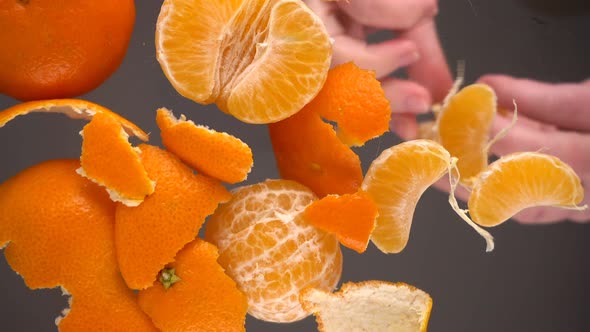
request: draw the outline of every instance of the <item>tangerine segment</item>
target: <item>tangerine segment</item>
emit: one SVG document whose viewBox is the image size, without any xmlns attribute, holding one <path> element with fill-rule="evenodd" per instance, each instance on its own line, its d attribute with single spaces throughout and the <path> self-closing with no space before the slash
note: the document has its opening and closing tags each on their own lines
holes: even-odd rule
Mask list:
<svg viewBox="0 0 590 332">
<path fill-rule="evenodd" d="M 200 172 L 227 183 L 237 183 L 245 180 L 253 165 L 253 159 L 252 152 L 249 146 L 238 138 L 228 134 L 215 131 L 204 126 L 199 126 L 182 116 L 177 120 L 170 110 L 162 108 L 157 110 L 156 120 L 161 132 L 162 141 L 167 150 L 173 153 L 190 166 Z"/>
<path fill-rule="evenodd" d="M 371 164 L 364 178 L 361 188 L 368 193 L 377 205 L 379 215 L 377 219 L 375 228 L 371 236 L 372 241 L 383 253 L 398 253 L 404 249 L 408 241 L 414 212 L 417 204 L 423 192 L 446 173 L 450 166 L 451 158 L 448 152 L 439 144 L 429 140 L 419 139 L 401 143 L 383 151 Z"/>
<path fill-rule="evenodd" d="M 448 99 L 437 119 L 437 129 L 439 141 L 451 155 L 458 158 L 457 167 L 461 176 L 461 183 L 471 188 L 478 174 L 488 166 L 488 155 L 487 146 L 490 139 L 490 129 L 497 109 L 497 99 L 494 91 L 488 86 L 484 84 L 473 84 L 462 89 L 456 94 Z"/>
<path fill-rule="evenodd" d="M 149 139 L 148 135 L 140 128 L 133 123 L 114 112 L 100 105 L 88 101 L 77 99 L 56 99 L 52 100 L 43 100 L 26 102 L 15 105 L 0 112 L 0 128 L 13 119 L 18 116 L 36 112 L 53 113 L 61 113 L 71 118 L 89 120 L 97 113 L 104 113 L 110 116 L 119 122 L 127 134 L 135 136 L 145 142 Z"/>
<path fill-rule="evenodd" d="M 310 106 L 318 111 L 321 116 L 338 124 L 338 136 L 344 143 L 354 146 L 362 146 L 367 141 L 381 135 L 389 130 L 389 125 L 391 117 L 391 108 L 379 81 L 374 71 L 365 70 L 360 68 L 353 63 L 349 62 L 335 67 L 330 70 L 326 81 L 319 93 L 312 101 Z"/>
<path fill-rule="evenodd" d="M 115 239 L 118 261 L 122 275 L 128 286 L 133 289 L 144 289 L 153 285 L 159 271 L 167 264 L 173 261 L 177 252 L 194 239 L 207 216 L 213 213 L 219 203 L 230 199 L 230 193 L 216 180 L 200 174 L 195 174 L 174 155 L 157 147 L 148 145 L 140 145 L 142 161 L 150 177 L 158 182 L 153 194 L 147 197 L 142 204 L 136 207 L 129 207 L 118 204 L 116 212 Z"/>
<path fill-rule="evenodd" d="M 469 213 L 473 221 L 483 226 L 496 226 L 507 220 L 523 209 L 536 206 L 550 206 L 579 209 L 586 208 L 576 206 L 584 199 L 584 192 L 580 179 L 571 167 L 555 157 L 541 153 L 533 152 L 522 152 L 504 156 L 493 163 L 478 177 L 468 200 Z"/>
<path fill-rule="evenodd" d="M 331 125 L 322 121 L 315 109 L 307 106 L 296 114 L 286 119 L 268 126 L 276 161 L 281 177 L 299 182 L 310 188 L 320 197 L 330 194 L 351 194 L 357 191 L 363 179 L 363 175 L 359 157 L 346 145 L 340 141 Z"/>
<path fill-rule="evenodd" d="M 81 132 L 83 138 L 81 158 L 81 168 L 76 171 L 98 184 L 106 187 L 111 199 L 129 206 L 138 206 L 146 196 L 154 192 L 155 183 L 150 180 L 140 158 L 139 151 L 128 142 L 128 136 L 116 119 L 105 113 L 97 113 Z"/>
<path fill-rule="evenodd" d="M 302 214 L 305 208 L 316 199 L 314 193 L 304 186 L 293 181 L 283 180 L 268 180 L 263 182 L 238 188 L 234 191 L 232 199 L 219 207 L 207 223 L 205 239 L 219 247 L 220 256 L 218 260 L 248 299 L 249 313 L 259 319 L 275 322 L 293 322 L 304 318 L 308 315 L 301 306 L 298 299 L 300 290 L 311 287 L 329 291 L 334 288 L 340 279 L 342 267 L 342 255 L 339 244 L 336 238 L 304 221 Z"/>
<path fill-rule="evenodd" d="M 365 331 L 384 332 L 388 331 L 405 332 L 426 332 L 432 307 L 432 298 L 426 292 L 404 283 L 395 283 L 373 280 L 356 283 L 346 282 L 337 293 L 329 293 L 316 289 L 306 289 L 301 295 L 301 301 L 306 309 L 314 314 L 318 323 L 319 331 L 326 332 L 355 331 Z"/>
<path fill-rule="evenodd" d="M 366 250 L 371 234 L 375 227 L 375 224 L 378 213 L 377 206 L 370 196 L 365 191 L 359 191 L 353 194 L 339 195 L 328 195 L 321 199 L 310 204 L 304 211 L 304 217 L 306 221 L 319 228 L 329 233 L 336 235 L 342 245 L 361 253 Z"/>
<path fill-rule="evenodd" d="M 14 271 L 23 277 L 26 284 L 31 289 L 61 287 L 71 295 L 71 308 L 64 310 L 65 317 L 56 318 L 60 331 L 156 331 L 153 325 L 137 304 L 135 296 L 126 286 L 119 273 L 115 255 L 113 226 L 115 215 L 115 205 L 102 188 L 75 173 L 80 164 L 78 160 L 55 160 L 41 163 L 25 170 L 0 185 L 0 247 L 8 244 L 4 253 L 7 261 Z"/>
<path fill-rule="evenodd" d="M 221 110 L 247 123 L 267 123 L 279 121 L 297 112 L 315 96 L 324 83 L 330 65 L 332 48 L 329 36 L 321 20 L 300 0 L 249 0 L 220 2 L 200 0 L 164 0 L 156 27 L 156 41 L 157 57 L 166 76 L 180 94 L 199 103 L 216 103 Z"/>
<path fill-rule="evenodd" d="M 214 245 L 197 238 L 178 253 L 174 262 L 169 265 L 179 280 L 167 289 L 161 282 L 157 282 L 150 288 L 140 291 L 138 297 L 139 306 L 149 315 L 156 326 L 162 331 L 217 331 L 221 332 L 246 331 L 244 326 L 247 310 L 247 300 L 245 295 L 237 289 L 236 283 L 228 276 L 224 272 L 223 268 L 217 263 L 218 251 Z"/>
</svg>

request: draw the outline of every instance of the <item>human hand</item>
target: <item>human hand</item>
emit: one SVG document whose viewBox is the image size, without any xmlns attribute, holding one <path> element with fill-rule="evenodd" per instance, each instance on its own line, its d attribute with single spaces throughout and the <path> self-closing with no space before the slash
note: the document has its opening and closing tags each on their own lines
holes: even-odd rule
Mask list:
<svg viewBox="0 0 590 332">
<path fill-rule="evenodd" d="M 428 112 L 434 102 L 442 101 L 452 85 L 452 78 L 437 36 L 434 19 L 438 9 L 436 0 L 367 0 L 328 2 L 321 0 L 306 0 L 307 5 L 323 20 L 330 35 L 334 40 L 333 59 L 332 65 L 353 61 L 361 68 L 375 70 L 377 77 L 381 82 L 392 109 L 391 129 L 406 139 L 414 139 L 417 132 L 416 114 Z M 397 34 L 395 38 L 374 44 L 368 44 L 366 40 L 368 34 L 379 30 L 391 30 Z M 391 73 L 402 67 L 407 67 L 409 81 L 388 77 Z"/>
<path fill-rule="evenodd" d="M 521 151 L 539 151 L 556 156 L 571 166 L 580 177 L 585 191 L 585 199 L 580 205 L 590 204 L 590 81 L 579 83 L 552 84 L 500 75 L 487 75 L 480 78 L 479 82 L 487 84 L 497 93 L 499 109 L 512 109 L 515 100 L 518 108 L 518 119 L 515 126 L 511 128 L 506 136 L 492 145 L 490 152 L 499 156 Z M 511 219 L 528 224 L 541 224 L 567 220 L 582 222 L 590 222 L 590 210 L 580 211 L 549 207 L 537 207 L 523 210 Z M 492 137 L 510 124 L 512 115 L 502 115 L 498 113 L 492 127 Z M 468 194 L 464 189 L 456 192 L 457 197 L 463 200 L 468 200 Z M 448 181 L 437 183 L 438 188 L 448 190 Z"/>
</svg>

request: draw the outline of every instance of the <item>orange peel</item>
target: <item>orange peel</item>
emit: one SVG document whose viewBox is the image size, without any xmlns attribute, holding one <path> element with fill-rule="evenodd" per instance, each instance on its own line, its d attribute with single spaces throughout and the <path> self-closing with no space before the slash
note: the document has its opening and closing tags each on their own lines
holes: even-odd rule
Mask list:
<svg viewBox="0 0 590 332">
<path fill-rule="evenodd" d="M 247 300 L 244 294 L 236 288 L 236 283 L 226 274 L 221 266 L 217 263 L 218 251 L 215 246 L 200 239 L 196 239 L 180 251 L 173 262 L 168 267 L 174 274 L 176 282 L 167 288 L 162 282 L 158 281 L 150 288 L 140 291 L 138 295 L 138 302 L 143 311 L 147 313 L 155 324 L 162 332 L 173 331 L 219 331 L 235 332 L 246 331 L 244 326 L 247 310 Z"/>
<path fill-rule="evenodd" d="M 200 174 L 194 174 L 192 170 L 171 153 L 154 146 L 143 144 L 139 146 L 143 164 L 149 176 L 158 182 L 154 193 L 146 198 L 142 204 L 136 207 L 130 207 L 119 204 L 116 211 L 115 238 L 119 266 L 124 279 L 131 289 L 144 289 L 153 285 L 159 271 L 174 260 L 176 253 L 195 238 L 206 217 L 214 212 L 219 203 L 229 200 L 231 195 L 217 180 Z"/>
<path fill-rule="evenodd" d="M 162 142 L 168 151 L 172 152 L 187 164 L 199 172 L 210 176 L 224 182 L 233 184 L 245 180 L 250 172 L 253 165 L 253 159 L 252 152 L 249 146 L 238 138 L 231 135 L 213 130 L 206 127 L 197 125 L 183 116 L 179 119 L 175 118 L 171 111 L 161 107 L 157 112 L 156 122 L 161 131 Z"/>
</svg>

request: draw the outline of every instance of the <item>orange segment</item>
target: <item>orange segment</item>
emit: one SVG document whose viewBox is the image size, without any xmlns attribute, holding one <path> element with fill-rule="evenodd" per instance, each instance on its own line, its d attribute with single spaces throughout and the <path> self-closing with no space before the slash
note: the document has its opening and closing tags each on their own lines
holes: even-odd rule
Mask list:
<svg viewBox="0 0 590 332">
<path fill-rule="evenodd" d="M 341 244 L 360 253 L 364 252 L 367 247 L 371 233 L 375 227 L 376 219 L 378 215 L 377 206 L 366 192 L 360 191 L 353 194 L 348 194 L 340 196 L 336 195 L 329 195 L 319 200 L 312 203 L 305 209 L 304 216 L 305 220 L 315 226 L 329 233 L 336 235 Z"/>
<path fill-rule="evenodd" d="M 417 204 L 424 191 L 447 172 L 451 164 L 451 158 L 448 152 L 440 145 L 433 141 L 420 139 L 401 143 L 383 151 L 371 164 L 362 183 L 362 189 L 368 193 L 377 205 L 379 214 L 376 225 L 371 237 L 373 243 L 384 253 L 397 253 L 402 251 L 408 242 L 413 215 Z"/>
<path fill-rule="evenodd" d="M 490 139 L 490 129 L 496 112 L 497 104 L 495 92 L 488 86 L 484 84 L 474 84 L 466 87 L 448 99 L 437 118 L 437 129 L 439 141 L 451 155 L 458 158 L 457 166 L 461 175 L 461 183 L 471 188 L 477 175 L 488 166 L 488 151 L 487 146 Z"/>
<path fill-rule="evenodd" d="M 240 290 L 247 296 L 249 306 L 248 313 L 259 319 L 275 322 L 293 322 L 308 316 L 301 306 L 298 299 L 300 291 L 308 287 L 329 290 L 333 289 L 339 281 L 342 267 L 342 256 L 339 244 L 336 238 L 304 221 L 302 215 L 306 206 L 316 199 L 314 193 L 302 185 L 289 180 L 268 180 L 261 183 L 241 187 L 235 190 L 230 201 L 220 206 L 207 223 L 205 238 L 219 248 L 219 263 L 226 269 L 226 273 L 236 282 Z"/>
<path fill-rule="evenodd" d="M 106 113 L 119 122 L 127 134 L 135 136 L 143 141 L 147 141 L 149 137 L 146 133 L 133 123 L 110 110 L 104 107 L 94 103 L 78 99 L 55 99 L 53 100 L 44 100 L 27 102 L 15 105 L 0 112 L 0 128 L 13 119 L 18 116 L 36 112 L 53 113 L 61 113 L 71 118 L 89 120 L 97 113 Z"/>
<path fill-rule="evenodd" d="M 269 132 L 277 164 L 281 177 L 299 182 L 313 190 L 318 196 L 322 197 L 328 194 L 346 194 L 356 192 L 362 181 L 363 176 L 359 157 L 346 145 L 339 140 L 334 130 L 330 124 L 323 122 L 316 110 L 310 107 L 306 107 L 288 119 L 269 125 Z"/>
<path fill-rule="evenodd" d="M 215 131 L 206 127 L 197 125 L 183 116 L 179 119 L 175 118 L 171 111 L 162 108 L 157 111 L 156 121 L 161 131 L 162 141 L 167 150 L 173 153 L 190 166 L 198 171 L 227 183 L 237 183 L 245 180 L 253 165 L 253 159 L 252 152 L 248 145 L 232 135 Z"/>
<path fill-rule="evenodd" d="M 305 308 L 316 316 L 319 331 L 324 332 L 357 331 L 370 331 L 379 332 L 383 331 L 410 332 L 426 332 L 432 307 L 432 298 L 426 292 L 404 283 L 395 283 L 371 280 L 357 283 L 345 283 L 338 292 L 330 293 L 315 289 L 306 289 L 301 296 L 301 300 Z"/>
<path fill-rule="evenodd" d="M 391 115 L 390 103 L 386 98 L 380 82 L 376 78 L 376 72 L 362 69 L 350 62 L 335 67 L 329 71 L 326 82 L 318 94 L 312 101 L 310 107 L 318 111 L 320 115 L 328 120 L 336 122 L 338 126 L 337 136 L 346 144 L 356 146 L 361 146 L 367 141 L 388 131 Z"/>
<path fill-rule="evenodd" d="M 216 102 L 220 109 L 245 122 L 254 123 L 268 123 L 281 120 L 297 112 L 315 96 L 323 84 L 330 64 L 332 48 L 329 36 L 322 22 L 301 0 L 236 0 L 223 2 L 203 0 L 164 0 L 156 27 L 156 41 L 157 57 L 166 76 L 180 94 L 199 103 L 209 103 Z"/>
<path fill-rule="evenodd" d="M 122 275 L 129 287 L 135 289 L 143 289 L 152 285 L 159 271 L 172 261 L 179 250 L 195 238 L 206 217 L 214 211 L 219 203 L 229 200 L 231 194 L 216 180 L 200 174 L 195 174 L 175 156 L 154 146 L 140 145 L 142 161 L 148 173 L 157 183 L 154 193 L 146 198 L 142 204 L 136 207 L 117 205 L 115 233 L 117 256 Z"/>
<path fill-rule="evenodd" d="M 140 158 L 139 151 L 131 146 L 128 140 L 128 136 L 122 128 L 120 123 L 113 117 L 105 113 L 97 113 L 81 132 L 83 138 L 81 158 L 81 167 L 77 172 L 100 185 L 105 186 L 112 200 L 117 201 L 129 206 L 138 206 L 146 196 L 153 193 L 155 183 L 150 180 Z"/>
<path fill-rule="evenodd" d="M 523 152 L 504 156 L 490 165 L 476 180 L 468 201 L 469 214 L 476 223 L 485 226 L 494 226 L 499 225 L 523 209 L 536 206 L 553 206 L 566 208 L 581 209 L 587 208 L 576 206 L 584 199 L 584 192 L 580 179 L 570 166 L 553 156 L 535 152 Z"/>
<path fill-rule="evenodd" d="M 149 315 L 154 323 L 162 332 L 173 331 L 177 332 L 188 331 L 217 331 L 221 332 L 246 331 L 244 326 L 247 310 L 247 301 L 245 295 L 237 289 L 235 282 L 225 274 L 223 269 L 217 262 L 218 252 L 215 246 L 197 238 L 180 251 L 170 266 L 179 280 L 167 289 L 158 281 L 151 287 L 139 292 L 138 302 L 143 311 Z"/>
<path fill-rule="evenodd" d="M 57 160 L 42 163 L 27 169 L 0 185 L 0 247 L 7 245 L 4 254 L 11 267 L 23 277 L 27 286 L 33 289 L 63 287 L 72 297 L 70 306 L 57 321 L 60 331 L 156 331 L 149 319 L 137 305 L 135 296 L 126 286 L 118 271 L 114 243 L 114 231 L 115 205 L 102 188 L 75 173 L 80 164 L 78 160 Z"/>
</svg>

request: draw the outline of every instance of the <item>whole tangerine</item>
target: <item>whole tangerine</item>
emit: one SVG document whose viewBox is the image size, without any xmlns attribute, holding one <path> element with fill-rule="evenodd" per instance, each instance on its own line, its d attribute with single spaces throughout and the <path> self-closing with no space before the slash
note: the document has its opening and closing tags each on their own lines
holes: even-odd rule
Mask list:
<svg viewBox="0 0 590 332">
<path fill-rule="evenodd" d="M 65 0 L 60 1 L 48 0 L 8 0 L 0 2 L 0 44 L 8 51 L 0 53 L 0 92 L 20 100 L 31 100 L 73 97 L 86 93 L 98 87 L 120 66 L 126 53 L 135 21 L 135 8 L 133 0 L 95 0 L 87 1 Z"/>
</svg>

